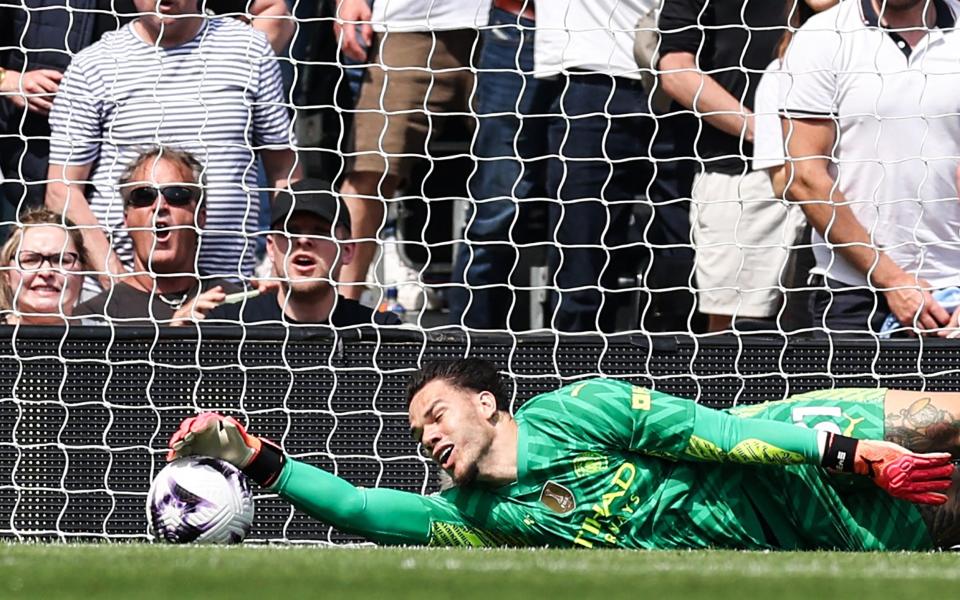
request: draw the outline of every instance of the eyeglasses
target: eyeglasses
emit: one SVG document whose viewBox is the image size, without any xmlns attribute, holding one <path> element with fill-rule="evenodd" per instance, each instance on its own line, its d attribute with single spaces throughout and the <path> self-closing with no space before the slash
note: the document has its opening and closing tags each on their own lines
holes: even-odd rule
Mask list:
<svg viewBox="0 0 960 600">
<path fill-rule="evenodd" d="M 150 207 L 156 202 L 158 195 L 162 194 L 167 203 L 172 206 L 183 207 L 197 200 L 201 194 L 198 187 L 183 185 L 167 185 L 158 187 L 152 186 L 142 186 L 130 189 L 125 193 L 126 205 L 141 208 Z"/>
<path fill-rule="evenodd" d="M 40 269 L 45 262 L 49 264 L 51 268 L 60 269 L 71 270 L 78 266 L 80 259 L 79 253 L 73 252 L 66 252 L 55 254 L 47 254 L 31 251 L 21 251 L 18 255 L 18 263 L 21 268 L 31 270 Z"/>
</svg>

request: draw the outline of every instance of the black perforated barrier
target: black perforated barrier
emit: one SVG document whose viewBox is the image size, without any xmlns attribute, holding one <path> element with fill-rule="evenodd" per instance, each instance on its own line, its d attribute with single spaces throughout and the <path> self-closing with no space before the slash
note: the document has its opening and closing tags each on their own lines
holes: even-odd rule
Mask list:
<svg viewBox="0 0 960 600">
<path fill-rule="evenodd" d="M 405 332 L 353 332 L 335 339 L 329 333 L 275 329 L 210 328 L 202 331 L 104 328 L 44 328 L 0 329 L 0 534 L 6 537 L 78 539 L 148 539 L 144 505 L 151 478 L 162 467 L 165 443 L 181 419 L 200 408 L 240 415 L 253 431 L 281 443 L 288 452 L 364 486 L 385 486 L 418 492 L 436 489 L 436 474 L 417 453 L 408 433 L 404 392 L 407 376 L 426 360 L 471 355 L 493 359 L 509 375 L 517 407 L 527 398 L 589 374 L 619 377 L 718 407 L 774 399 L 814 389 L 849 386 L 960 390 L 960 359 L 951 341 L 811 340 L 747 336 L 702 338 L 493 336 Z M 285 502 L 266 494 L 258 496 L 252 540 L 353 541 L 293 511 Z"/>
</svg>

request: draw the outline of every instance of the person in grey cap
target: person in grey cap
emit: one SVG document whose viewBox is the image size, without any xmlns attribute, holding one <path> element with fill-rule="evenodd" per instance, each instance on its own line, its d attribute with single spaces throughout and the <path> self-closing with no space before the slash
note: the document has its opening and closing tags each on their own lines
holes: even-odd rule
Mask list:
<svg viewBox="0 0 960 600">
<path fill-rule="evenodd" d="M 323 325 L 342 327 L 376 324 L 381 325 L 396 325 L 401 323 L 399 316 L 389 312 L 377 312 L 339 294 L 337 285 L 340 269 L 354 258 L 357 244 L 349 240 L 351 228 L 349 213 L 344 203 L 333 193 L 331 183 L 316 179 L 305 179 L 291 185 L 290 191 L 281 191 L 274 200 L 271 217 L 272 229 L 267 238 L 267 251 L 272 261 L 272 278 L 281 282 L 277 293 L 261 293 L 240 303 L 219 305 L 207 315 L 206 322 L 229 321 L 250 324 L 274 324 L 281 323 Z"/>
</svg>

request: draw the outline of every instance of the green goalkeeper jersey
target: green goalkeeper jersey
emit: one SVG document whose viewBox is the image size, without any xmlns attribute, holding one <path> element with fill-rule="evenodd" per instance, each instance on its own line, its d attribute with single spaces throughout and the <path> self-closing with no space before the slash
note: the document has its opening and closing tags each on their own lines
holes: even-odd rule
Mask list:
<svg viewBox="0 0 960 600">
<path fill-rule="evenodd" d="M 910 503 L 892 498 L 864 477 L 830 474 L 820 468 L 816 429 L 831 429 L 854 437 L 883 439 L 882 390 L 834 390 L 799 396 L 783 401 L 722 411 L 616 380 L 592 379 L 535 397 L 518 410 L 518 481 L 495 489 L 476 484 L 427 497 L 389 489 L 360 489 L 326 472 L 290 459 L 273 489 L 310 514 L 337 527 L 382 543 L 485 546 L 504 545 L 546 545 L 558 547 L 808 549 L 884 550 L 931 548 L 931 541 L 918 510 Z"/>
</svg>

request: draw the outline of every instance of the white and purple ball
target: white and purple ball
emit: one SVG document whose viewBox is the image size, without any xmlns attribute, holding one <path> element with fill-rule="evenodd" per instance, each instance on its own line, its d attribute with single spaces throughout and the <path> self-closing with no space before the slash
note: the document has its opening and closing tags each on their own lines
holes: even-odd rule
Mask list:
<svg viewBox="0 0 960 600">
<path fill-rule="evenodd" d="M 254 514 L 253 496 L 247 479 L 235 466 L 220 460 L 204 457 L 184 457 L 171 462 L 161 470 L 153 480 L 147 499 L 147 512 L 151 531 L 157 540 L 170 543 L 199 543 L 228 544 L 241 542 L 249 532 Z"/>
</svg>

